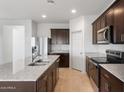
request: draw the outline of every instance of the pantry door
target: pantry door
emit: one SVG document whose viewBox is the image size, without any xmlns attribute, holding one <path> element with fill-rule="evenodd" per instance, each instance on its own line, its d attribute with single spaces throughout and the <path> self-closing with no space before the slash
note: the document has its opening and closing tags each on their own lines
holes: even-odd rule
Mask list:
<svg viewBox="0 0 124 93">
<path fill-rule="evenodd" d="M 82 36 L 83 36 L 81 31 L 77 31 L 70 33 L 72 34 L 71 37 L 72 38 L 71 41 L 72 39 L 71 44 L 71 53 L 72 51 L 71 56 L 71 64 L 72 68 L 77 70 L 81 71 L 83 66 L 82 65 L 83 61 L 82 60 L 83 56 L 82 55 L 82 47 L 83 49 L 82 45 L 83 41 L 82 43 Z"/>
</svg>

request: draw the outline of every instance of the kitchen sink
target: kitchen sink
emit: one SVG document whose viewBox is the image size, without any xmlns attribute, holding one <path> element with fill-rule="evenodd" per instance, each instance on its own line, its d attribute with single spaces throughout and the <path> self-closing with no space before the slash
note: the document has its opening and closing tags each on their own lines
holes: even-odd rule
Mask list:
<svg viewBox="0 0 124 93">
<path fill-rule="evenodd" d="M 33 62 L 35 63 L 31 63 L 27 66 L 44 66 L 48 64 L 47 62 Z"/>
<path fill-rule="evenodd" d="M 49 61 L 44 61 L 40 59 L 41 60 L 37 60 L 36 63 L 49 63 Z"/>
</svg>

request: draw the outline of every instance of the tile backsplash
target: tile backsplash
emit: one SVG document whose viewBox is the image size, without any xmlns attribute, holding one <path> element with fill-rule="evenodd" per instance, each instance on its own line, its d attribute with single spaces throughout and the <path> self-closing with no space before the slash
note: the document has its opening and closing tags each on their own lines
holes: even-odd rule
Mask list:
<svg viewBox="0 0 124 93">
<path fill-rule="evenodd" d="M 52 51 L 69 51 L 69 45 L 52 45 Z"/>
</svg>

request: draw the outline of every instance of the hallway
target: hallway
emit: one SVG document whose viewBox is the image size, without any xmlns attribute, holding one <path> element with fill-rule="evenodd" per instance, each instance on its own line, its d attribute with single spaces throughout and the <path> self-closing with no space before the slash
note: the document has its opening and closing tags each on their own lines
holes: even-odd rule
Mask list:
<svg viewBox="0 0 124 93">
<path fill-rule="evenodd" d="M 59 80 L 55 88 L 55 92 L 93 92 L 93 89 L 89 80 L 86 74 L 82 74 L 82 73 L 72 69 L 64 68 L 60 68 L 59 71 Z"/>
</svg>

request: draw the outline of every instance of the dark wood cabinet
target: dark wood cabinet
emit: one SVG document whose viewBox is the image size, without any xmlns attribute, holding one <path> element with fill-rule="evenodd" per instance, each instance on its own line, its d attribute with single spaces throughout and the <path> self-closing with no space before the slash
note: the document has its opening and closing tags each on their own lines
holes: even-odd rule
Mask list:
<svg viewBox="0 0 124 93">
<path fill-rule="evenodd" d="M 61 68 L 65 67 L 63 68 L 68 67 L 69 67 L 69 53 L 50 53 L 50 55 L 60 55 L 59 67 Z"/>
<path fill-rule="evenodd" d="M 97 44 L 97 25 L 95 21 L 92 25 L 93 29 L 92 34 L 92 40 L 93 44 Z"/>
<path fill-rule="evenodd" d="M 64 43 L 66 44 L 69 44 L 69 36 L 70 38 L 69 33 L 69 29 L 65 29 L 65 33 L 64 31 L 65 35 Z"/>
<path fill-rule="evenodd" d="M 123 88 L 123 82 L 122 82 L 117 78 L 107 71 L 101 67 L 100 70 L 100 92 L 123 92 L 124 91 Z"/>
<path fill-rule="evenodd" d="M 113 7 L 111 8 L 107 11 L 105 15 L 106 15 L 106 26 L 113 26 L 114 24 L 114 11 Z"/>
<path fill-rule="evenodd" d="M 60 54 L 61 56 L 60 55 L 60 60 L 59 67 L 69 67 L 69 53 L 64 53 Z"/>
<path fill-rule="evenodd" d="M 86 70 L 88 77 L 89 75 L 89 71 L 90 73 L 89 66 L 89 59 L 90 61 L 89 57 L 86 56 Z"/>
<path fill-rule="evenodd" d="M 118 44 L 124 43 L 124 24 L 123 26 L 124 22 L 124 0 L 118 0 L 120 1 L 116 3 L 114 7 L 114 43 L 118 43 L 116 44 L 120 43 Z"/>
<path fill-rule="evenodd" d="M 101 18 L 98 18 L 96 22 L 96 31 L 100 30 L 101 28 Z"/>
<path fill-rule="evenodd" d="M 100 29 L 107 27 L 106 26 L 106 17 L 104 13 L 100 18 Z"/>
<path fill-rule="evenodd" d="M 39 78 L 37 82 L 37 92 L 46 92 L 47 90 L 47 76 L 42 76 L 44 77 Z"/>
<path fill-rule="evenodd" d="M 69 44 L 69 29 L 51 29 L 51 32 L 52 44 L 60 44 L 58 45 L 63 44 Z"/>
<path fill-rule="evenodd" d="M 53 73 L 51 70 L 48 74 L 47 72 L 47 92 L 52 92 L 53 90 L 53 79 L 54 77 L 55 79 L 55 75 L 53 78 Z"/>
<path fill-rule="evenodd" d="M 92 25 L 93 27 L 93 44 L 97 44 L 97 31 L 107 26 L 111 26 L 113 27 L 112 38 L 112 42 L 110 43 L 117 44 L 124 44 L 124 25 L 123 27 L 124 21 L 124 0 L 116 0 L 115 3 L 112 4 L 101 16 L 97 18 L 98 19 L 94 21 Z"/>
</svg>

